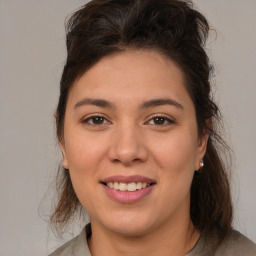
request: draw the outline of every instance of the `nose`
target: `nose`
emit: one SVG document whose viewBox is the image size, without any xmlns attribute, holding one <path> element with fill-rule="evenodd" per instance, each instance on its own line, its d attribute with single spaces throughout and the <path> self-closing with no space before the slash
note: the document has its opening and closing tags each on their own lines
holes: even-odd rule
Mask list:
<svg viewBox="0 0 256 256">
<path fill-rule="evenodd" d="M 145 162 L 148 157 L 148 151 L 146 147 L 146 144 L 141 133 L 136 125 L 122 125 L 113 132 L 111 139 L 110 146 L 108 154 L 109 159 L 113 162 L 117 162 L 121 163 L 126 166 L 132 165 L 136 162 Z"/>
</svg>

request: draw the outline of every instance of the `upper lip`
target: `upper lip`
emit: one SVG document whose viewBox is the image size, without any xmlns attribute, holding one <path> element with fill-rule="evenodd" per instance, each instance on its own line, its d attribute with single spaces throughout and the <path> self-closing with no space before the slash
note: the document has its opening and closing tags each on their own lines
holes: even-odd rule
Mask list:
<svg viewBox="0 0 256 256">
<path fill-rule="evenodd" d="M 147 177 L 138 175 L 126 176 L 117 175 L 115 176 L 111 176 L 106 178 L 101 181 L 102 183 L 115 182 L 130 183 L 134 182 L 137 183 L 139 182 L 151 184 L 156 182 L 155 180 Z"/>
</svg>

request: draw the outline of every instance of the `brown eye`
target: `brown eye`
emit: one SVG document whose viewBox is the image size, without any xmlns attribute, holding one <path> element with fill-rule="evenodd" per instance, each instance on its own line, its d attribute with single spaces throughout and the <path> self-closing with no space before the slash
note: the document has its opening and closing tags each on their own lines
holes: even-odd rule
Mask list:
<svg viewBox="0 0 256 256">
<path fill-rule="evenodd" d="M 153 119 L 155 124 L 157 125 L 161 125 L 165 124 L 166 119 L 162 117 L 157 117 Z"/>
<path fill-rule="evenodd" d="M 106 120 L 107 119 L 101 116 L 92 116 L 82 121 L 82 123 L 86 123 L 90 125 L 96 125 L 94 126 L 100 125 L 104 125 L 102 124 L 110 123 Z"/>
<path fill-rule="evenodd" d="M 172 120 L 166 117 L 162 116 L 158 116 L 154 117 L 151 119 L 150 120 L 148 123 L 148 124 L 153 125 L 157 125 L 159 126 L 166 125 L 174 123 Z"/>
<path fill-rule="evenodd" d="M 91 119 L 93 124 L 100 125 L 98 124 L 103 124 L 104 122 L 104 118 L 103 117 L 95 116 L 97 117 L 92 117 Z"/>
</svg>

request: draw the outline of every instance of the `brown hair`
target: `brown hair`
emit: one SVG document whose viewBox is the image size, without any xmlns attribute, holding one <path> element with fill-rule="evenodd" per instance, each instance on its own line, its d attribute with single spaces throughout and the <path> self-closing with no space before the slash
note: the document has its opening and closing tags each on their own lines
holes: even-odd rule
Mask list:
<svg viewBox="0 0 256 256">
<path fill-rule="evenodd" d="M 208 23 L 204 16 L 195 9 L 191 1 L 167 0 L 92 0 L 71 16 L 67 24 L 67 35 L 66 39 L 67 51 L 67 60 L 63 72 L 60 84 L 60 95 L 56 115 L 57 137 L 62 142 L 66 104 L 69 92 L 74 82 L 78 78 L 92 66 L 103 57 L 113 53 L 133 49 L 137 50 L 144 49 L 155 50 L 173 60 L 181 69 L 185 75 L 186 81 L 186 87 L 193 101 L 195 108 L 199 135 L 203 135 L 205 131 L 210 133 L 207 149 L 204 159 L 205 166 L 202 172 L 195 172 L 191 188 L 191 201 L 190 214 L 193 224 L 200 230 L 212 230 L 217 228 L 224 237 L 231 228 L 232 218 L 232 208 L 229 184 L 226 171 L 219 153 L 219 146 L 224 144 L 217 132 L 216 126 L 220 118 L 220 114 L 217 105 L 212 101 L 210 82 L 210 76 L 212 69 L 204 47 L 209 31 Z M 73 188 L 68 170 L 60 169 L 57 176 L 58 202 L 54 212 L 51 218 L 51 222 L 60 228 L 65 226 L 77 210 L 82 208 Z"/>
</svg>

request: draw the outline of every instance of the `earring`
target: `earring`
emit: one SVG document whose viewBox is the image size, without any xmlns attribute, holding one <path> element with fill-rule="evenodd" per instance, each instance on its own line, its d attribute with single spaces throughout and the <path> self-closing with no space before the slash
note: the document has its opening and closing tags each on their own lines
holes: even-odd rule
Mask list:
<svg viewBox="0 0 256 256">
<path fill-rule="evenodd" d="M 68 164 L 67 161 L 65 161 L 63 160 L 62 164 L 65 170 L 66 169 L 67 169 Z"/>
<path fill-rule="evenodd" d="M 200 162 L 199 166 L 201 167 L 198 169 L 202 169 L 204 167 L 204 163 L 203 158 Z"/>
</svg>

